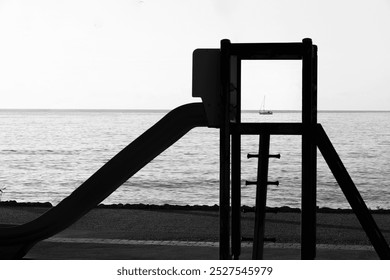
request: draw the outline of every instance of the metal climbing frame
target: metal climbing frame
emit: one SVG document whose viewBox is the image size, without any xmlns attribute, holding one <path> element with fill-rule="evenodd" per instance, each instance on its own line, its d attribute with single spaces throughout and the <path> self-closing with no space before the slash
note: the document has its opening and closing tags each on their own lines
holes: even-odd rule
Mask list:
<svg viewBox="0 0 390 280">
<path fill-rule="evenodd" d="M 220 259 L 239 259 L 241 251 L 241 219 L 240 215 L 241 203 L 241 135 L 259 135 L 269 141 L 269 135 L 302 135 L 302 187 L 301 218 L 301 259 L 314 259 L 316 255 L 316 192 L 317 146 L 318 146 L 362 226 L 378 254 L 379 258 L 390 259 L 390 251 L 387 243 L 369 212 L 363 200 L 322 128 L 317 122 L 317 47 L 313 45 L 311 39 L 305 39 L 298 43 L 232 43 L 228 40 L 221 40 L 220 59 L 221 104 L 220 109 L 221 120 L 218 126 L 220 130 Z M 302 60 L 302 123 L 241 123 L 241 60 Z M 262 254 L 262 249 L 258 244 L 254 247 L 259 253 L 253 252 L 254 258 Z M 264 222 L 264 218 L 258 217 L 258 225 Z M 257 195 L 266 195 L 266 193 L 257 191 Z M 261 198 L 255 200 L 264 200 L 263 204 L 265 208 L 265 197 Z M 264 230 L 260 228 L 257 232 Z"/>
</svg>

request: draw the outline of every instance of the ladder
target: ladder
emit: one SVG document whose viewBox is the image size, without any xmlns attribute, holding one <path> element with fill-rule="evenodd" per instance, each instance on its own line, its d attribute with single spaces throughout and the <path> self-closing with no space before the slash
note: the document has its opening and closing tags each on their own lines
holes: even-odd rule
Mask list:
<svg viewBox="0 0 390 280">
<path fill-rule="evenodd" d="M 268 181 L 269 158 L 276 158 L 280 159 L 280 154 L 269 154 L 270 140 L 270 134 L 265 133 L 261 133 L 259 137 L 259 149 L 258 154 L 248 154 L 247 157 L 248 159 L 253 158 L 258 158 L 257 181 L 246 181 L 246 185 L 256 185 L 255 213 L 255 221 L 253 242 L 252 259 L 263 259 L 264 243 L 265 239 L 264 235 L 265 229 L 266 203 L 267 195 L 267 191 L 268 185 L 279 185 L 279 181 Z"/>
</svg>

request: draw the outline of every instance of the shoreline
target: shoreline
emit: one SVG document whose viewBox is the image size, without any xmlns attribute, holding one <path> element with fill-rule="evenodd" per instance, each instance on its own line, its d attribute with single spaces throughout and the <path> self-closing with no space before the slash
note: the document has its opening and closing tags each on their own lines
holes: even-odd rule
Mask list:
<svg viewBox="0 0 390 280">
<path fill-rule="evenodd" d="M 94 209 L 119 209 L 142 210 L 176 210 L 199 211 L 219 211 L 219 206 L 215 204 L 211 206 L 209 205 L 177 205 L 165 204 L 161 205 L 149 204 L 100 204 Z M 54 206 L 49 202 L 19 202 L 12 200 L 10 201 L 0 201 L 0 207 L 32 207 L 47 208 L 51 208 Z M 287 206 L 282 206 L 280 207 L 266 207 L 266 211 L 270 213 L 301 213 L 301 208 L 294 208 Z M 321 208 L 317 206 L 317 213 L 324 213 L 347 214 L 354 213 L 352 209 L 347 209 L 337 208 L 337 209 L 325 207 L 321 207 Z M 390 214 L 390 209 L 369 209 L 370 213 L 375 214 Z M 241 208 L 241 212 L 246 213 L 254 212 L 256 207 L 243 205 Z"/>
</svg>

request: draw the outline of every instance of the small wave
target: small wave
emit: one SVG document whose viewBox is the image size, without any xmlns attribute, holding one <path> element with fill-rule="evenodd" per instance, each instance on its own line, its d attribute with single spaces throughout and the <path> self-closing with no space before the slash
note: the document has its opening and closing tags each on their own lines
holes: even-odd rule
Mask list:
<svg viewBox="0 0 390 280">
<path fill-rule="evenodd" d="M 50 149 L 36 150 L 18 150 L 10 149 L 6 149 L 4 150 L 0 150 L 0 154 L 5 155 L 13 154 L 20 155 L 48 155 L 46 154 L 55 155 L 71 155 L 78 154 L 82 151 L 80 150 L 54 150 Z"/>
</svg>

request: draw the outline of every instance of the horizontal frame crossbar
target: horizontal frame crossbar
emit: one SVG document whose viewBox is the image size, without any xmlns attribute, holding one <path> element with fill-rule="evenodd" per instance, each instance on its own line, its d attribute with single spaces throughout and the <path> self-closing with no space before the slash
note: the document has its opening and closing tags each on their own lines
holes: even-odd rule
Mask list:
<svg viewBox="0 0 390 280">
<path fill-rule="evenodd" d="M 247 60 L 256 59 L 260 59 L 267 60 L 265 59 L 276 60 L 301 60 L 303 57 L 303 43 L 232 43 L 229 50 L 231 55 L 235 55 L 242 59 Z"/>
<path fill-rule="evenodd" d="M 237 133 L 243 135 L 258 135 L 262 133 L 273 135 L 302 135 L 303 127 L 302 123 L 243 123 L 237 124 L 231 123 L 230 128 L 231 134 Z"/>
</svg>

